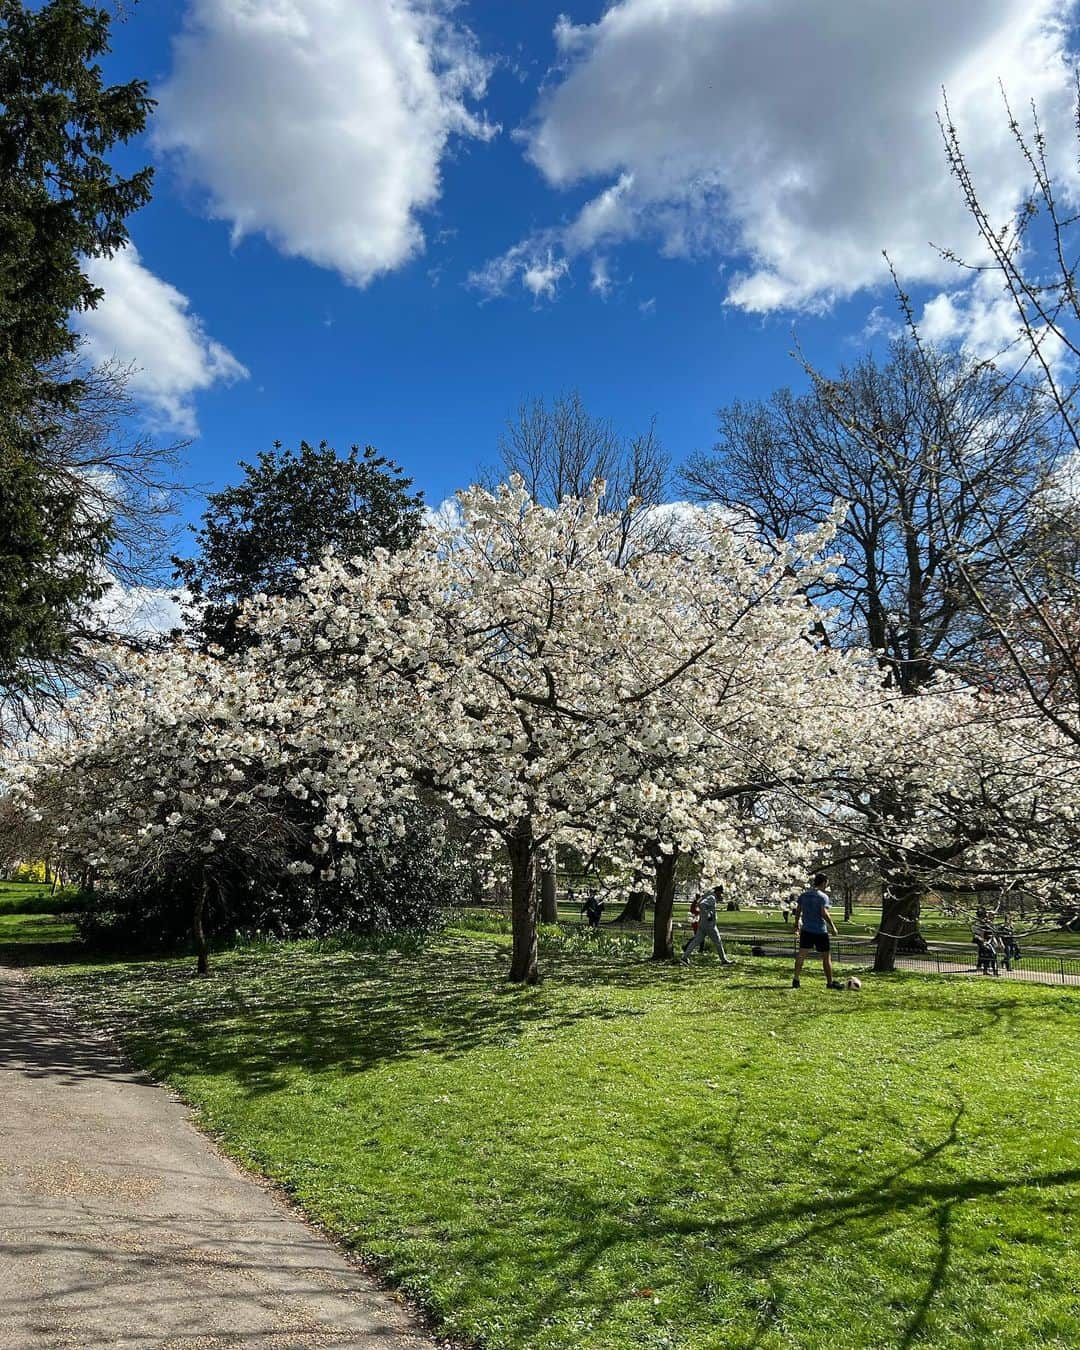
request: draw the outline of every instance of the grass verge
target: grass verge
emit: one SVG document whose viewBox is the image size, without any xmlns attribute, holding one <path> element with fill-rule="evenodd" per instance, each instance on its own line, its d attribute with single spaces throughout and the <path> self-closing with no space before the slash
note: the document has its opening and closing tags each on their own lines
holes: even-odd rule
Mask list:
<svg viewBox="0 0 1080 1350">
<path fill-rule="evenodd" d="M 58 931 L 58 962 L 39 974 L 82 1017 L 116 1031 L 135 1061 L 182 1093 L 230 1153 L 284 1185 L 307 1211 L 444 1318 L 445 1326 L 494 1350 L 606 1350 L 732 1347 L 1074 1346 L 1080 1343 L 1080 1090 L 1080 992 L 912 976 L 867 981 L 861 994 L 829 993 L 816 975 L 793 992 L 784 963 L 747 963 L 723 975 L 711 962 L 686 972 L 580 943 L 555 942 L 545 956 L 550 979 L 533 991 L 505 987 L 505 948 L 496 936 L 451 933 L 418 953 L 285 945 L 219 955 L 211 980 L 193 979 L 188 961 L 79 966 Z"/>
</svg>

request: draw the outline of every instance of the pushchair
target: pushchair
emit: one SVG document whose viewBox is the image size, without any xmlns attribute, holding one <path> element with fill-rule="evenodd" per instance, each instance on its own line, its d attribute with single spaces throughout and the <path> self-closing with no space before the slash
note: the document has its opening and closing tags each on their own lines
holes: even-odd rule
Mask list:
<svg viewBox="0 0 1080 1350">
<path fill-rule="evenodd" d="M 991 938 L 978 934 L 974 934 L 973 938 L 977 951 L 976 973 L 990 974 L 995 976 L 999 975 L 998 962 L 998 954 L 996 946 Z"/>
</svg>

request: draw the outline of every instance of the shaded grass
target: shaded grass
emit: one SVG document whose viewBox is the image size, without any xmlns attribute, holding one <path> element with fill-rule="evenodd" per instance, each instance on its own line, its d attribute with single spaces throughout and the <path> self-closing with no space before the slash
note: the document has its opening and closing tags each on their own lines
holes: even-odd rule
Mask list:
<svg viewBox="0 0 1080 1350">
<path fill-rule="evenodd" d="M 505 986 L 506 948 L 497 936 L 450 934 L 421 953 L 335 950 L 297 943 L 221 955 L 212 980 L 192 979 L 189 963 L 158 961 L 107 967 L 56 966 L 42 975 L 83 1016 L 114 1029 L 137 1062 L 182 1092 L 231 1153 L 285 1185 L 308 1211 L 444 1317 L 447 1327 L 491 1347 L 600 1350 L 646 1347 L 1074 1346 L 1080 1343 L 1080 1090 L 1080 992 L 912 976 L 868 979 L 860 995 L 826 992 L 818 974 L 791 991 L 787 965 L 681 970 L 563 940 L 544 952 L 550 980 L 530 991 Z"/>
</svg>

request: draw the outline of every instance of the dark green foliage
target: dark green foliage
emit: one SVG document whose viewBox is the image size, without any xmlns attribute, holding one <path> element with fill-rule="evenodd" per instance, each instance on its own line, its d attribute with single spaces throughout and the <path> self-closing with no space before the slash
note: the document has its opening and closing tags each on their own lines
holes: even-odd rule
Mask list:
<svg viewBox="0 0 1080 1350">
<path fill-rule="evenodd" d="M 125 218 L 149 199 L 152 170 L 144 169 L 127 178 L 115 174 L 106 157 L 111 149 L 143 130 L 151 104 L 144 81 L 105 86 L 97 59 L 108 49 L 109 11 L 72 0 L 55 0 L 38 7 L 0 0 L 0 540 L 0 686 L 19 693 L 34 682 L 33 666 L 66 653 L 74 611 L 100 593 L 99 564 L 109 544 L 110 522 L 84 517 L 77 494 L 53 482 L 40 449 L 50 436 L 52 415 L 78 404 L 82 385 L 62 359 L 74 351 L 77 340 L 67 322 L 72 311 L 94 307 L 102 295 L 83 270 L 85 259 L 114 253 L 126 240 Z"/>
<path fill-rule="evenodd" d="M 83 271 L 83 259 L 113 253 L 127 241 L 126 217 L 150 200 L 152 169 L 146 168 L 127 178 L 116 175 L 105 157 L 113 147 L 143 131 L 152 104 L 145 81 L 106 87 L 97 59 L 109 49 L 109 11 L 74 0 L 53 0 L 38 8 L 11 0 L 0 0 L 0 407 L 5 415 L 24 414 L 41 401 L 78 396 L 72 382 L 50 387 L 41 367 L 75 348 L 75 338 L 66 324 L 71 310 L 93 308 L 103 295 Z"/>
<path fill-rule="evenodd" d="M 72 641 L 75 619 L 84 606 L 104 592 L 98 565 L 107 552 L 111 536 L 109 521 L 88 521 L 80 508 L 80 497 L 68 487 L 54 482 L 31 458 L 0 450 L 0 606 L 0 686 L 18 695 L 29 693 L 36 684 L 41 664 L 66 656 Z"/>
<path fill-rule="evenodd" d="M 344 557 L 368 557 L 377 546 L 396 551 L 414 542 L 420 528 L 421 499 L 398 466 L 369 447 L 353 446 L 343 457 L 324 441 L 316 448 L 302 441 L 297 452 L 276 443 L 272 451 L 260 452 L 255 463 L 240 463 L 246 477 L 241 483 L 210 495 L 201 528 L 194 532 L 200 551 L 195 559 L 174 558 L 175 576 L 201 608 L 196 630 L 203 640 L 233 651 L 242 641 L 235 625 L 240 604 L 257 594 L 288 595 L 296 592 L 295 568 L 316 563 L 329 548 Z"/>
<path fill-rule="evenodd" d="M 468 872 L 454 845 L 444 841 L 424 812 L 414 811 L 405 838 L 395 841 L 392 864 L 374 851 L 359 854 L 356 878 L 352 881 L 320 882 L 280 875 L 271 880 L 234 873 L 218 877 L 211 891 L 204 922 L 208 937 L 215 942 L 256 934 L 278 937 L 314 937 L 344 933 L 435 932 L 443 926 L 443 910 L 460 903 L 468 883 Z M 76 921 L 81 935 L 95 946 L 126 950 L 172 950 L 187 942 L 191 933 L 192 897 L 198 878 L 171 867 L 165 874 L 122 889 L 104 890 Z"/>
</svg>

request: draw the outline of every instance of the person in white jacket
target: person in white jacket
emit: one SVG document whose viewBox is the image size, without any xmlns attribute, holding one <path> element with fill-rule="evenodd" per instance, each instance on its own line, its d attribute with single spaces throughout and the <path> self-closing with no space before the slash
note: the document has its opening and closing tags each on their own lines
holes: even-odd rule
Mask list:
<svg viewBox="0 0 1080 1350">
<path fill-rule="evenodd" d="M 698 930 L 683 947 L 681 959 L 683 964 L 688 965 L 690 957 L 694 952 L 704 949 L 706 941 L 712 941 L 722 964 L 727 965 L 735 964 L 727 957 L 716 923 L 718 901 L 722 898 L 723 888 L 718 885 L 710 892 L 702 893 L 698 898 L 700 909 Z"/>
</svg>

